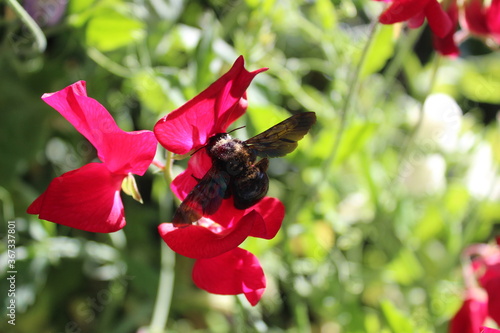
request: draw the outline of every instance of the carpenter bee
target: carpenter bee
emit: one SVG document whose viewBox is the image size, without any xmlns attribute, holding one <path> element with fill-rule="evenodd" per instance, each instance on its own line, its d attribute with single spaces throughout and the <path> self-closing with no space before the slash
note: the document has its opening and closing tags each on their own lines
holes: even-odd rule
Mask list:
<svg viewBox="0 0 500 333">
<path fill-rule="evenodd" d="M 245 141 L 233 138 L 227 133 L 219 133 L 209 138 L 204 148 L 212 161 L 212 166 L 188 195 L 177 210 L 173 218 L 173 224 L 177 227 L 186 226 L 198 220 L 203 216 L 212 215 L 217 211 L 223 200 L 232 196 L 234 200 L 234 206 L 238 209 L 246 209 L 254 205 L 264 197 L 268 190 L 269 180 L 266 173 L 269 163 L 268 158 L 284 156 L 296 149 L 298 141 L 304 137 L 316 121 L 316 116 L 314 112 L 306 112 L 292 116 L 263 132 Z M 257 161 L 257 157 L 262 158 Z"/>
</svg>

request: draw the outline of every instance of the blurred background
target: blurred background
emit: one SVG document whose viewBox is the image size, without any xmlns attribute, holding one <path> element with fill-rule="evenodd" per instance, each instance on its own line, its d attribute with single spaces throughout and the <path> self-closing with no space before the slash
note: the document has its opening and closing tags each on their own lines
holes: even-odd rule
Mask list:
<svg viewBox="0 0 500 333">
<path fill-rule="evenodd" d="M 500 159 L 500 56 L 477 37 L 462 41 L 458 58 L 439 57 L 433 49 L 429 27 L 409 31 L 403 26 L 374 24 L 385 5 L 381 2 L 362 0 L 192 0 L 27 0 L 21 3 L 41 30 L 29 29 L 14 6 L 15 0 L 0 3 L 0 202 L 1 236 L 6 245 L 8 220 L 15 220 L 17 256 L 16 302 L 16 326 L 6 324 L 7 291 L 2 288 L 1 332 L 147 332 L 157 295 L 162 241 L 157 232 L 157 225 L 170 219 L 175 206 L 166 183 L 153 167 L 144 177 L 135 177 L 144 200 L 142 205 L 123 194 L 128 226 L 114 234 L 94 234 L 65 227 L 25 214 L 27 206 L 45 190 L 51 179 L 96 159 L 95 149 L 62 117 L 40 99 L 42 93 L 58 91 L 79 80 L 87 81 L 88 94 L 106 107 L 123 130 L 152 129 L 158 119 L 196 95 L 227 70 L 239 55 L 244 55 L 247 69 L 270 68 L 257 76 L 248 90 L 249 110 L 233 127 L 247 125 L 237 136 L 246 139 L 297 112 L 316 111 L 319 121 L 293 154 L 271 161 L 269 195 L 280 198 L 288 209 L 282 228 L 274 240 L 248 239 L 242 246 L 259 257 L 269 283 L 260 304 L 253 308 L 241 297 L 212 295 L 195 287 L 190 279 L 193 260 L 177 255 L 172 302 L 167 324 L 168 332 L 447 332 L 448 323 L 463 301 L 464 284 L 459 256 L 469 244 L 491 242 L 498 234 L 500 219 L 500 181 L 498 166 Z M 3 287 L 7 277 L 7 245 L 0 249 L 0 272 Z M 185 161 L 176 163 L 177 173 L 185 166 Z"/>
</svg>

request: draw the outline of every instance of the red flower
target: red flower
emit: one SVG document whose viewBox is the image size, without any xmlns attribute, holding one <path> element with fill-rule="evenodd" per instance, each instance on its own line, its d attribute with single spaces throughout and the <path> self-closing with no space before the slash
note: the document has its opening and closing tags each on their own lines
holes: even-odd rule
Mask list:
<svg viewBox="0 0 500 333">
<path fill-rule="evenodd" d="M 447 8 L 446 13 L 452 23 L 452 27 L 446 35 L 442 37 L 440 37 L 433 33 L 433 45 L 435 50 L 441 54 L 445 56 L 455 57 L 459 55 L 459 50 L 454 40 L 455 29 L 458 23 L 458 7 L 455 1 L 452 1 Z"/>
<path fill-rule="evenodd" d="M 465 257 L 474 257 L 468 266 L 464 266 L 464 278 L 466 282 L 467 290 L 467 296 L 461 308 L 452 320 L 450 324 L 450 333 L 467 333 L 478 332 L 488 317 L 495 320 L 500 326 L 500 245 L 476 244 L 466 249 L 465 253 Z"/>
<path fill-rule="evenodd" d="M 264 273 L 256 257 L 247 251 L 237 247 L 249 236 L 270 239 L 276 235 L 284 217 L 284 206 L 278 199 L 265 197 L 255 205 L 244 210 L 235 209 L 232 198 L 223 200 L 220 208 L 212 215 L 200 218 L 198 224 L 176 229 L 171 223 L 164 223 L 159 226 L 159 233 L 170 248 L 181 255 L 196 259 L 193 269 L 193 280 L 198 287 L 212 293 L 230 295 L 243 293 L 252 305 L 258 304 L 266 285 Z M 159 121 L 153 129 L 160 143 L 167 149 L 179 154 L 185 154 L 203 147 L 210 137 L 218 133 L 226 132 L 228 126 L 245 112 L 247 105 L 245 92 L 254 77 L 265 69 L 249 72 L 244 68 L 244 57 L 239 57 L 229 71 L 201 93 L 188 102 Z M 196 178 L 201 179 L 211 167 L 212 161 L 203 149 L 195 153 L 189 161 L 186 171 L 175 178 L 171 185 L 173 191 L 180 199 L 184 199 L 197 183 Z"/>
<path fill-rule="evenodd" d="M 156 151 L 156 141 L 154 135 L 151 131 L 143 131 L 125 132 L 119 128 L 110 114 L 102 105 L 95 100 L 87 96 L 85 81 L 79 81 L 62 90 L 54 93 L 43 94 L 42 99 L 55 109 L 73 125 L 81 134 L 85 136 L 97 150 L 98 156 L 102 163 L 90 163 L 76 170 L 68 172 L 54 179 L 49 185 L 46 191 L 35 200 L 27 209 L 28 214 L 36 214 L 43 219 L 85 231 L 109 233 L 116 231 L 124 227 L 126 223 L 124 215 L 123 204 L 120 197 L 120 191 L 123 180 L 130 174 L 143 175 L 151 163 Z"/>
<path fill-rule="evenodd" d="M 480 264 L 476 266 L 476 271 L 481 274 L 479 281 L 481 285 L 485 290 L 488 296 L 488 312 L 490 317 L 500 326 L 500 248 L 497 247 L 496 251 L 480 259 Z"/>
<path fill-rule="evenodd" d="M 177 154 L 185 154 L 197 147 L 203 146 L 208 138 L 217 133 L 225 132 L 228 127 L 232 123 L 244 113 L 247 107 L 246 90 L 255 76 L 268 68 L 263 68 L 249 73 L 244 67 L 244 59 L 240 55 L 230 70 L 205 90 L 183 105 L 158 121 L 153 131 L 161 145 L 168 150 Z"/>
<path fill-rule="evenodd" d="M 494 39 L 496 43 L 500 43 L 500 0 L 492 0 L 489 6 L 485 8 L 483 0 L 470 0 L 465 2 L 464 7 L 464 19 L 462 24 L 470 33 L 481 36 L 490 37 Z"/>
<path fill-rule="evenodd" d="M 469 292 L 468 296 L 465 300 L 462 306 L 450 322 L 449 331 L 451 333 L 477 333 L 486 320 L 488 314 L 487 301 L 476 292 Z"/>
<path fill-rule="evenodd" d="M 486 327 L 481 327 L 480 333 L 500 333 L 500 330 L 495 329 Z"/>
<path fill-rule="evenodd" d="M 445 37 L 453 28 L 452 22 L 448 16 L 437 1 L 438 0 L 393 0 L 391 5 L 380 15 L 379 20 L 382 24 L 395 24 L 393 23 L 408 21 L 408 26 L 411 28 L 421 27 L 426 17 L 431 29 L 435 35 L 441 38 Z"/>
</svg>

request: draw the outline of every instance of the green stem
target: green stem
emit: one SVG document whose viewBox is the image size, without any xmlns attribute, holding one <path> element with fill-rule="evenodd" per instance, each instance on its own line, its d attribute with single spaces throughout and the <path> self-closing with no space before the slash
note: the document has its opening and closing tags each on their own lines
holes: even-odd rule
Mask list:
<svg viewBox="0 0 500 333">
<path fill-rule="evenodd" d="M 384 76 L 388 81 L 388 87 L 391 87 L 394 81 L 396 76 L 400 70 L 404 60 L 412 49 L 416 42 L 420 37 L 423 31 L 423 27 L 418 29 L 410 29 L 410 30 L 407 36 L 403 38 L 399 38 L 398 46 L 395 55 L 392 59 L 384 72 Z"/>
<path fill-rule="evenodd" d="M 173 291 L 174 279 L 175 254 L 167 245 L 162 242 L 161 249 L 161 268 L 159 284 L 154 308 L 153 315 L 149 329 L 149 333 L 160 333 L 164 332 L 166 325 L 170 309 Z"/>
<path fill-rule="evenodd" d="M 378 25 L 378 20 L 377 22 L 372 23 L 367 41 L 362 51 L 360 59 L 350 80 L 347 94 L 340 112 L 340 121 L 339 128 L 336 134 L 333 147 L 323 166 L 322 175 L 327 174 L 328 169 L 335 160 L 339 149 L 341 140 L 345 131 L 347 122 L 347 115 L 350 108 L 351 102 L 354 95 L 357 90 L 360 79 L 360 74 L 373 41 Z"/>
<path fill-rule="evenodd" d="M 162 242 L 161 249 L 161 269 L 158 289 L 151 322 L 149 329 L 149 333 L 160 333 L 164 332 L 167 322 L 171 304 L 173 292 L 173 288 L 175 276 L 174 274 L 175 262 L 175 253 Z M 173 179 L 172 175 L 173 153 L 167 151 L 166 156 L 166 162 L 163 170 L 163 175 L 168 187 Z"/>
<path fill-rule="evenodd" d="M 166 155 L 166 159 L 165 166 L 163 169 L 163 176 L 169 186 L 172 183 L 173 179 L 172 164 L 173 166 L 173 155 L 175 155 L 171 152 L 167 151 Z M 174 195 L 173 197 L 177 205 L 180 205 L 181 201 L 181 200 Z"/>
<path fill-rule="evenodd" d="M 94 47 L 89 47 L 87 51 L 88 56 L 93 60 L 100 66 L 106 69 L 110 72 L 116 75 L 125 78 L 129 78 L 134 74 L 128 68 L 124 67 L 113 61 Z"/>
<path fill-rule="evenodd" d="M 287 221 L 295 222 L 298 214 L 302 206 L 299 201 L 304 197 L 312 197 L 322 181 L 327 178 L 326 175 L 330 167 L 336 158 L 347 123 L 347 117 L 354 94 L 357 90 L 360 79 L 360 74 L 377 29 L 377 23 L 373 23 L 371 27 L 368 39 L 362 51 L 360 59 L 350 79 L 347 95 L 340 111 L 340 121 L 339 128 L 336 134 L 334 145 L 329 155 L 323 164 L 321 172 L 324 177 L 319 177 L 315 183 L 308 186 L 306 192 L 292 198 L 289 213 L 287 210 Z M 290 298 L 290 302 L 293 306 L 294 318 L 299 332 L 308 332 L 311 328 L 308 315 L 307 303 L 303 301 L 294 288 L 293 283 L 295 274 L 294 273 L 293 256 L 291 250 L 286 249 L 284 259 L 285 264 L 290 275 L 284 283 Z M 285 246 L 290 243 L 287 230 L 284 230 L 283 237 L 281 243 Z"/>
<path fill-rule="evenodd" d="M 47 43 L 46 37 L 38 25 L 33 19 L 19 3 L 15 0 L 6 0 L 7 3 L 18 16 L 24 23 L 33 34 L 35 38 L 36 43 L 38 46 L 38 50 L 41 54 L 45 51 Z"/>
</svg>

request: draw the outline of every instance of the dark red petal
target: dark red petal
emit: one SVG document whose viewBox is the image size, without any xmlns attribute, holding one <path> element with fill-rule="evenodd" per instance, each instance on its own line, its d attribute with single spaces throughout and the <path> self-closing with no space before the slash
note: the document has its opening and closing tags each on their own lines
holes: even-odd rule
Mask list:
<svg viewBox="0 0 500 333">
<path fill-rule="evenodd" d="M 178 154 L 186 154 L 194 148 L 200 147 L 206 143 L 206 139 L 217 133 L 226 131 L 227 127 L 243 114 L 247 108 L 246 90 L 255 76 L 259 73 L 268 69 L 264 68 L 249 73 L 244 67 L 244 60 L 241 55 L 235 62 L 230 70 L 205 90 L 183 105 L 158 121 L 154 128 L 154 132 L 160 144 L 168 150 Z"/>
<path fill-rule="evenodd" d="M 430 27 L 434 34 L 441 38 L 445 37 L 453 28 L 453 24 L 447 13 L 443 10 L 440 4 L 435 0 L 431 0 L 427 5 L 424 10 L 428 23 Z"/>
<path fill-rule="evenodd" d="M 446 12 L 452 23 L 453 27 L 443 38 L 439 37 L 433 34 L 433 45 L 435 50 L 441 54 L 446 56 L 455 57 L 459 55 L 459 50 L 455 42 L 454 38 L 455 28 L 458 23 L 458 8 L 456 4 L 452 2 Z"/>
<path fill-rule="evenodd" d="M 498 38 L 500 34 L 500 0 L 492 0 L 490 7 L 487 10 L 486 17 L 487 25 L 491 33 L 491 34 L 496 36 L 497 42 L 500 40 L 500 38 Z"/>
<path fill-rule="evenodd" d="M 42 95 L 42 99 L 56 110 L 63 116 L 83 135 L 96 147 L 99 157 L 106 165 L 111 172 L 122 174 L 132 173 L 142 175 L 151 163 L 155 153 L 157 144 L 153 133 L 149 131 L 126 132 L 120 129 L 108 111 L 98 102 L 94 98 L 87 97 L 85 81 L 79 81 L 59 91 Z"/>
<path fill-rule="evenodd" d="M 487 25 L 486 12 L 483 6 L 482 0 L 472 0 L 464 2 L 464 22 L 461 22 L 464 27 L 474 34 L 485 35 L 489 34 L 489 29 Z"/>
<path fill-rule="evenodd" d="M 482 262 L 483 264 L 484 274 L 481 276 L 479 278 L 480 285 L 485 289 L 488 295 L 488 308 L 490 317 L 493 318 L 500 326 L 500 252 L 496 252 L 483 258 Z"/>
<path fill-rule="evenodd" d="M 39 218 L 85 231 L 107 233 L 117 231 L 125 226 L 125 222 L 123 206 L 120 196 L 120 188 L 124 177 L 112 174 L 102 163 L 90 163 L 76 170 L 66 173 L 52 181 L 45 192 L 34 201 L 26 211 L 30 214 L 38 214 Z"/>
<path fill-rule="evenodd" d="M 235 248 L 243 242 L 248 236 L 252 228 L 255 220 L 262 219 L 257 212 L 251 212 L 239 220 L 233 227 L 226 229 L 220 233 L 216 233 L 203 226 L 193 225 L 182 228 L 176 228 L 170 223 L 163 223 L 158 228 L 160 235 L 169 247 L 174 251 L 184 256 L 197 259 L 204 258 L 211 258 L 222 254 Z"/>
<path fill-rule="evenodd" d="M 487 302 L 472 298 L 467 298 L 464 302 L 462 306 L 456 314 L 452 319 L 450 323 L 449 329 L 449 333 L 474 333 L 479 332 L 480 328 L 484 323 L 488 314 L 487 306 Z"/>
<path fill-rule="evenodd" d="M 382 24 L 391 24 L 406 21 L 412 17 L 423 11 L 424 8 L 430 0 L 394 0 L 390 6 L 380 15 L 379 20 Z"/>
<path fill-rule="evenodd" d="M 489 316 L 500 326 L 500 276 L 495 279 L 491 279 L 486 283 L 484 287 L 488 295 L 488 308 Z"/>
<path fill-rule="evenodd" d="M 423 11 L 421 11 L 409 19 L 408 19 L 407 23 L 409 28 L 414 29 L 418 28 L 419 27 L 424 23 L 425 19 L 425 15 Z"/>
<path fill-rule="evenodd" d="M 266 281 L 264 273 L 257 258 L 251 253 L 240 248 L 236 248 L 232 250 L 214 258 L 197 260 L 194 265 L 192 275 L 193 281 L 198 287 L 211 293 L 225 295 L 234 295 L 244 293 L 247 299 L 253 306 L 257 304 L 261 298 L 266 286 Z"/>
</svg>

